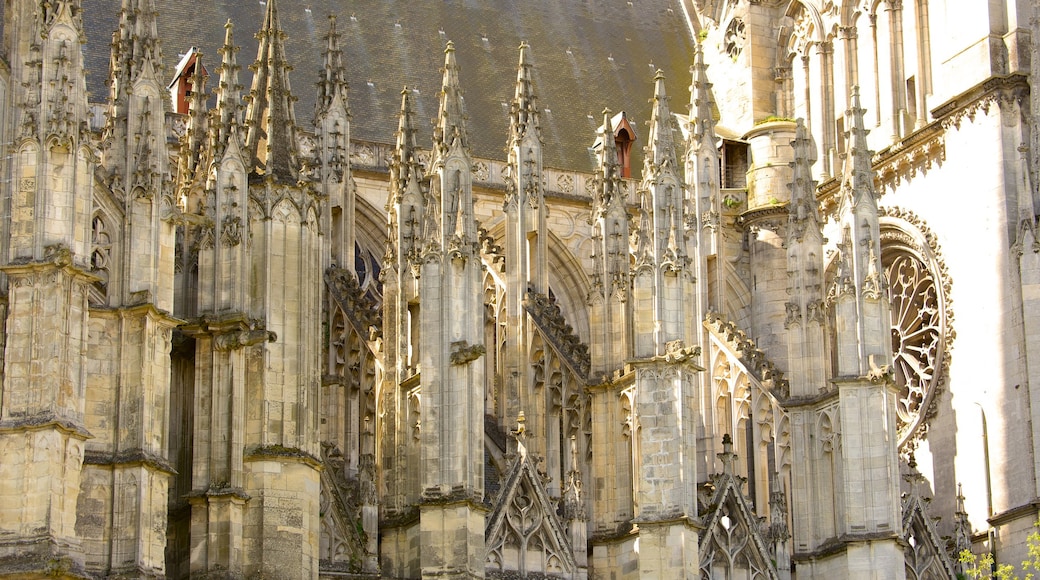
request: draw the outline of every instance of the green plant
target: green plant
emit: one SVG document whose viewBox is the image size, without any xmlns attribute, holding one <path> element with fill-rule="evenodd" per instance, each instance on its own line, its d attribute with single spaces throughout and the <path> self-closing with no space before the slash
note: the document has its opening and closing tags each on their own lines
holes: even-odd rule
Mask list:
<svg viewBox="0 0 1040 580">
<path fill-rule="evenodd" d="M 796 120 L 792 118 L 775 116 L 771 115 L 761 120 L 756 122 L 755 125 L 759 125 L 772 122 L 777 122 L 781 121 L 786 122 L 795 122 Z"/>
<path fill-rule="evenodd" d="M 732 197 L 727 196 L 723 200 L 723 204 L 726 208 L 731 209 L 738 207 L 741 203 L 739 199 Z"/>
<path fill-rule="evenodd" d="M 977 580 L 1034 580 L 1034 572 L 1028 572 L 1023 576 L 1018 576 L 1014 566 L 1010 564 L 995 564 L 993 554 L 988 552 L 979 556 L 968 550 L 962 550 L 958 559 L 964 566 L 964 574 L 958 574 L 958 578 Z M 1027 537 L 1027 549 L 1028 559 L 1022 562 L 1022 571 L 1040 571 L 1040 520 L 1034 526 L 1034 531 Z"/>
</svg>

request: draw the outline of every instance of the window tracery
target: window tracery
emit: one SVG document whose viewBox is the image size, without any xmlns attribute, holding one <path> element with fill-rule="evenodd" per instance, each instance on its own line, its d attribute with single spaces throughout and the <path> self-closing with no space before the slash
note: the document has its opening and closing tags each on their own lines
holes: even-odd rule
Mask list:
<svg viewBox="0 0 1040 580">
<path fill-rule="evenodd" d="M 897 405 L 898 431 L 901 450 L 904 454 L 910 452 L 927 433 L 928 422 L 935 413 L 935 401 L 943 386 L 954 335 L 951 327 L 952 317 L 949 296 L 950 281 L 933 234 L 916 215 L 901 209 L 882 210 L 884 217 L 881 224 L 882 262 L 888 282 L 892 325 L 891 331 L 895 380 L 900 389 Z"/>
<path fill-rule="evenodd" d="M 100 279 L 93 284 L 103 302 L 107 297 L 107 291 L 110 279 L 110 274 L 109 270 L 113 245 L 113 236 L 106 223 L 101 213 L 95 213 L 92 222 L 92 251 L 90 260 L 91 272 Z"/>
</svg>

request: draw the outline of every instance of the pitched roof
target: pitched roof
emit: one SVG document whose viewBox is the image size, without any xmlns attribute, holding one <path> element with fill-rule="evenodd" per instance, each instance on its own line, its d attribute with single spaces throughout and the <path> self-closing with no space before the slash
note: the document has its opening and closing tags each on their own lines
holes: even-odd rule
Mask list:
<svg viewBox="0 0 1040 580">
<path fill-rule="evenodd" d="M 590 171 L 594 164 L 589 152 L 602 109 L 625 110 L 638 128 L 649 118 L 654 72 L 660 68 L 667 74 L 669 94 L 677 100 L 672 109 L 687 101 L 694 41 L 686 24 L 680 2 L 673 0 L 480 0 L 308 0 L 280 10 L 289 61 L 296 67 L 291 74 L 302 129 L 312 115 L 328 14 L 336 13 L 348 78 L 353 138 L 393 144 L 402 86 L 418 88 L 415 104 L 420 146 L 428 146 L 437 105 L 445 42 L 454 40 L 469 120 L 472 152 L 477 156 L 504 160 L 509 126 L 508 111 L 515 85 L 517 53 L 521 41 L 529 42 L 535 89 L 541 106 L 545 164 L 550 167 Z M 182 0 L 159 5 L 159 29 L 169 79 L 180 54 L 197 45 L 211 67 L 217 63 L 226 20 L 234 21 L 243 62 L 252 62 L 258 42 L 250 35 L 261 27 L 265 2 Z M 120 0 L 83 0 L 91 101 L 104 100 L 111 34 L 117 25 Z M 636 143 L 631 167 L 639 171 L 642 143 Z M 244 69 L 242 83 L 248 87 L 251 74 Z"/>
</svg>

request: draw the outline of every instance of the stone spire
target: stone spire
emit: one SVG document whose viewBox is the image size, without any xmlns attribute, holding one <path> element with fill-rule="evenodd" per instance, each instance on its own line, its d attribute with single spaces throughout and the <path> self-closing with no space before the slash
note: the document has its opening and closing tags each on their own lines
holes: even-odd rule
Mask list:
<svg viewBox="0 0 1040 580">
<path fill-rule="evenodd" d="M 651 173 L 659 175 L 668 172 L 675 173 L 676 160 L 672 128 L 672 117 L 668 104 L 669 98 L 666 94 L 665 85 L 665 77 L 663 71 L 659 70 L 654 75 L 654 95 L 651 101 L 653 105 L 649 125 L 648 145 L 645 149 L 648 154 L 644 160 L 644 173 Z"/>
<path fill-rule="evenodd" d="M 807 396 L 817 393 L 826 383 L 826 360 L 824 340 L 825 308 L 823 301 L 823 237 L 815 193 L 817 183 L 812 179 L 811 167 L 817 160 L 816 148 L 802 119 L 797 119 L 795 139 L 791 141 L 795 159 L 790 163 L 792 170 L 786 239 L 788 280 L 785 327 L 788 337 L 788 373 L 792 395 Z"/>
<path fill-rule="evenodd" d="M 665 267 L 677 270 L 686 268 L 684 187 L 681 180 L 675 153 L 673 134 L 673 118 L 667 103 L 669 99 L 665 92 L 665 78 L 662 71 L 657 71 L 654 79 L 655 85 L 648 143 L 644 160 L 643 187 L 648 190 L 652 190 L 655 198 L 654 205 L 655 252 L 659 267 Z"/>
<path fill-rule="evenodd" d="M 868 149 L 863 119 L 865 111 L 860 105 L 859 88 L 854 86 L 848 113 L 850 130 L 847 136 L 848 143 L 841 188 L 838 220 L 842 227 L 842 236 L 839 247 L 838 268 L 829 297 L 837 306 L 837 315 L 846 319 L 844 330 L 837 333 L 839 376 L 861 376 L 887 368 L 891 358 L 891 346 L 888 336 L 890 323 L 883 271 L 880 259 L 881 254 L 877 196 L 871 164 L 871 153 Z M 850 296 L 855 300 L 844 300 Z"/>
<path fill-rule="evenodd" d="M 789 204 L 789 227 L 787 232 L 788 242 L 802 242 L 807 235 L 822 240 L 821 224 L 815 192 L 817 183 L 812 179 L 811 168 L 817 160 L 817 152 L 811 136 L 805 126 L 803 119 L 797 119 L 796 124 L 796 137 L 790 144 L 794 151 L 794 159 L 790 164 L 792 171 L 792 180 L 789 186 L 791 193 L 791 200 Z"/>
<path fill-rule="evenodd" d="M 456 61 L 454 43 L 449 40 L 445 50 L 445 62 L 439 108 L 433 135 L 433 153 L 430 172 L 432 176 L 431 191 L 440 204 L 440 213 L 435 232 L 426 231 L 427 240 L 437 240 L 443 250 L 472 252 L 472 248 L 461 247 L 474 245 L 476 240 L 476 229 L 472 211 L 471 184 L 471 170 L 472 164 L 465 121 L 465 114 Z"/>
<path fill-rule="evenodd" d="M 843 173 L 841 189 L 843 203 L 849 203 L 857 205 L 865 202 L 877 207 L 877 199 L 878 195 L 874 183 L 874 174 L 871 163 L 872 153 L 867 146 L 867 131 L 864 125 L 864 116 L 866 111 L 860 105 L 859 86 L 852 88 L 851 108 L 846 113 L 851 127 L 847 134 L 848 143 Z"/>
<path fill-rule="evenodd" d="M 442 91 L 439 104 L 439 110 L 434 131 L 434 138 L 435 152 L 442 156 L 446 155 L 447 151 L 454 147 L 459 147 L 468 151 L 468 139 L 465 122 L 464 106 L 458 76 L 458 67 L 456 63 L 454 42 L 448 41 L 445 51 L 445 65 L 443 70 Z"/>
<path fill-rule="evenodd" d="M 110 173 L 126 161 L 126 155 L 138 153 L 127 149 L 131 147 L 131 135 L 135 130 L 135 119 L 130 118 L 130 97 L 144 82 L 162 91 L 164 87 L 162 80 L 162 59 L 157 30 L 157 13 L 152 0 L 122 0 L 118 29 L 113 33 L 109 79 L 110 93 L 109 109 L 103 138 L 102 157 L 104 166 Z M 151 114 L 163 111 L 163 97 L 146 90 L 143 95 L 156 102 L 150 104 Z"/>
<path fill-rule="evenodd" d="M 418 258 L 416 251 L 416 244 L 421 236 L 422 217 L 425 210 L 422 187 L 422 169 L 418 159 L 417 133 L 413 121 L 412 91 L 406 87 L 401 93 L 401 107 L 395 147 L 390 162 L 390 194 L 387 204 L 390 232 L 385 263 L 416 262 Z"/>
<path fill-rule="evenodd" d="M 390 203 L 396 203 L 410 190 L 417 187 L 421 177 L 418 159 L 417 131 L 414 127 L 414 114 L 412 102 L 412 90 L 406 87 L 401 92 L 401 103 L 398 128 L 393 156 L 391 162 L 391 192 Z"/>
<path fill-rule="evenodd" d="M 121 55 L 126 66 L 122 71 L 131 84 L 143 77 L 157 80 L 161 80 L 163 74 L 161 49 L 159 44 L 157 26 L 157 13 L 153 0 L 123 0 L 120 15 L 120 24 L 117 32 Z"/>
<path fill-rule="evenodd" d="M 210 143 L 215 159 L 220 158 L 231 139 L 239 136 L 241 95 L 242 87 L 239 80 L 240 67 L 237 63 L 237 54 L 239 47 L 234 44 L 232 23 L 229 19 L 225 25 L 225 42 L 218 51 L 221 56 L 221 63 L 217 70 L 218 76 L 218 83 L 215 90 L 216 102 L 210 125 Z"/>
<path fill-rule="evenodd" d="M 620 176 L 610 110 L 604 110 L 598 143 L 596 187 L 593 196 L 592 220 L 594 249 L 594 270 L 588 299 L 593 311 L 591 323 L 592 333 L 591 348 L 593 373 L 600 376 L 615 372 L 630 355 L 629 317 L 623 305 L 628 301 L 629 285 L 629 229 L 625 186 Z"/>
<path fill-rule="evenodd" d="M 669 109 L 663 73 L 659 70 L 655 75 L 648 143 L 645 148 L 643 178 L 639 187 L 640 221 L 637 228 L 638 244 L 633 275 L 633 325 L 636 357 L 648 357 L 664 354 L 665 344 L 676 340 L 693 341 L 695 336 L 687 324 L 689 313 L 687 296 L 693 292 L 693 276 L 687 256 L 685 229 L 685 188 L 680 177 L 674 149 L 672 115 Z"/>
<path fill-rule="evenodd" d="M 247 99 L 246 122 L 247 127 L 246 150 L 252 158 L 251 176 L 268 176 L 277 181 L 294 184 L 299 178 L 299 154 L 296 139 L 296 120 L 294 106 L 296 98 L 292 95 L 288 75 L 292 68 L 287 62 L 284 43 L 286 35 L 282 30 L 278 19 L 277 0 L 268 0 L 263 23 L 257 35 L 259 42 L 257 58 L 251 68 L 254 74 L 252 85 Z"/>
<path fill-rule="evenodd" d="M 696 146 L 715 148 L 715 120 L 714 115 L 715 105 L 711 90 L 712 85 L 708 82 L 707 71 L 707 66 L 704 61 L 703 49 L 700 43 L 696 43 L 695 50 L 695 63 L 693 67 L 693 80 L 691 88 L 690 114 L 691 136 Z"/>
<path fill-rule="evenodd" d="M 419 255 L 424 209 L 422 170 L 417 157 L 418 148 L 413 120 L 412 90 L 405 87 L 401 93 L 401 105 L 396 143 L 389 161 L 390 177 L 390 194 L 387 202 L 388 232 L 381 278 L 383 285 L 383 352 L 385 373 L 395 397 L 408 397 L 401 390 L 400 384 L 419 371 L 420 346 L 413 316 L 417 300 L 417 279 L 422 263 Z M 404 413 L 396 405 L 386 404 L 378 415 L 380 433 L 384 434 L 380 441 L 384 456 L 395 458 L 391 466 L 385 469 L 383 475 L 386 491 L 384 498 L 386 513 L 397 514 L 406 506 L 409 490 L 415 498 L 417 485 L 409 485 L 406 465 L 409 451 L 415 453 L 415 437 Z M 431 203 L 429 211 L 436 211 Z"/>
<path fill-rule="evenodd" d="M 523 140 L 525 136 L 532 134 L 539 138 L 541 134 L 540 123 L 540 113 L 538 109 L 532 79 L 532 66 L 529 60 L 529 45 L 524 41 L 519 48 L 519 64 L 515 92 L 510 114 L 510 143 L 517 143 Z"/>
<path fill-rule="evenodd" d="M 347 107 L 347 96 L 348 84 L 346 78 L 346 72 L 343 62 L 343 54 L 339 44 L 340 35 L 336 28 L 337 21 L 335 15 L 329 15 L 329 32 L 324 36 L 325 46 L 322 53 L 323 59 L 322 75 L 317 85 L 318 89 L 316 103 L 316 117 L 320 117 L 322 113 L 326 111 L 333 106 L 338 98 L 341 102 L 343 107 Z"/>
<path fill-rule="evenodd" d="M 427 220 L 419 279 L 420 360 L 422 377 L 421 480 L 420 536 L 431 540 L 420 548 L 420 566 L 425 575 L 449 578 L 479 578 L 484 572 L 483 558 L 471 556 L 485 553 L 484 462 L 484 374 L 486 366 L 483 303 L 483 267 L 478 253 L 472 189 L 472 161 L 467 143 L 464 112 L 453 43 L 447 43 L 442 89 L 433 140 L 433 155 L 427 175 L 431 196 L 426 216 L 439 213 L 439 220 Z M 456 530 L 453 534 L 443 534 L 448 529 Z"/>
<path fill-rule="evenodd" d="M 722 290 L 725 286 L 722 269 L 708 270 L 708 257 L 714 257 L 717 263 L 724 263 L 724 246 L 721 242 L 721 230 L 722 202 L 719 152 L 716 144 L 715 121 L 715 106 L 705 64 L 702 46 L 698 43 L 695 48 L 695 63 L 692 69 L 692 80 L 688 122 L 685 128 L 687 138 L 685 160 L 685 180 L 689 193 L 687 226 L 691 232 L 689 240 L 695 275 L 699 282 L 696 294 L 696 319 L 701 320 L 712 310 L 723 312 L 727 309 Z"/>
<path fill-rule="evenodd" d="M 189 176 L 193 174 L 201 159 L 206 139 L 207 112 L 206 105 L 205 84 L 207 79 L 202 64 L 202 53 L 196 53 L 196 65 L 189 80 L 192 93 L 189 98 L 188 109 L 188 122 L 182 142 L 181 161 L 180 172 L 182 176 Z"/>
<path fill-rule="evenodd" d="M 543 187 L 543 155 L 539 111 L 533 80 L 533 67 L 527 42 L 519 46 L 519 59 L 514 93 L 509 116 L 510 133 L 507 145 L 508 169 L 505 200 L 504 271 L 506 292 L 503 298 L 506 320 L 504 329 L 506 346 L 501 355 L 505 371 L 504 401 L 502 418 L 515 416 L 521 411 L 520 402 L 535 400 L 535 378 L 524 345 L 529 344 L 536 330 L 525 306 L 525 301 L 544 299 L 548 303 L 548 229 Z M 540 433 L 547 420 L 543 408 L 527 406 L 531 432 Z M 528 445 L 532 454 L 543 457 L 547 454 L 547 440 L 543 437 L 532 437 Z M 551 495 L 559 496 L 560 475 L 555 464 L 548 467 L 555 476 L 549 487 Z M 558 448 L 559 441 L 548 443 Z M 506 446 L 515 445 L 509 439 Z"/>
<path fill-rule="evenodd" d="M 350 114 L 348 106 L 348 88 L 342 52 L 340 48 L 335 16 L 329 16 L 329 30 L 324 37 L 323 64 L 319 77 L 314 122 L 318 143 L 314 160 L 304 160 L 305 164 L 313 163 L 319 168 L 321 177 L 318 186 L 333 208 L 337 208 L 328 219 L 334 223 L 329 230 L 338 234 L 334 237 L 330 259 L 331 263 L 354 273 L 356 237 L 355 223 L 356 189 L 352 176 L 349 151 L 350 135 Z"/>
</svg>

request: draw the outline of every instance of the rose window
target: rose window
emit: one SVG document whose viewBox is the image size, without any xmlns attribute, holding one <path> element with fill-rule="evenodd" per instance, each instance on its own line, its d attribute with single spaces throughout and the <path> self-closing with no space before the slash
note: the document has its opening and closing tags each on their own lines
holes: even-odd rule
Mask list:
<svg viewBox="0 0 1040 580">
<path fill-rule="evenodd" d="M 933 236 L 908 233 L 918 228 L 903 229 L 882 225 L 882 262 L 888 282 L 892 324 L 891 331 L 894 377 L 899 389 L 896 405 L 900 446 L 923 436 L 927 428 L 926 422 L 934 411 L 933 402 L 944 378 L 948 345 L 948 313 L 941 267 L 936 257 Z"/>
</svg>

